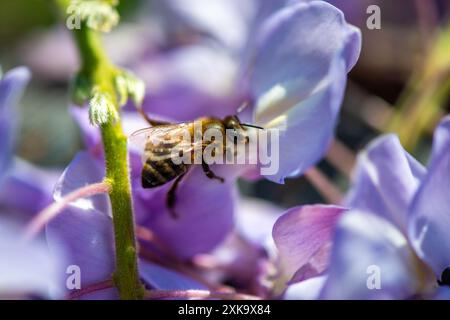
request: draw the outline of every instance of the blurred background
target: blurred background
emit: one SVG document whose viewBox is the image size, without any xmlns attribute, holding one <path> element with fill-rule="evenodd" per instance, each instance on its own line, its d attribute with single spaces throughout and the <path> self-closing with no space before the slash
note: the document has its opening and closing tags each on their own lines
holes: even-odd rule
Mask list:
<svg viewBox="0 0 450 320">
<path fill-rule="evenodd" d="M 448 112 L 450 85 L 450 28 L 448 22 L 450 10 L 450 0 L 340 0 L 330 1 L 345 12 L 347 20 L 359 27 L 363 35 L 363 50 L 357 66 L 351 73 L 337 131 L 337 138 L 325 159 L 304 177 L 288 180 L 285 185 L 277 185 L 266 181 L 252 182 L 240 181 L 240 187 L 244 194 L 270 200 L 284 207 L 307 203 L 333 202 L 347 189 L 356 153 L 381 132 L 397 132 L 405 147 L 419 159 L 425 163 L 427 159 L 433 130 L 438 120 Z M 77 53 L 52 1 L 44 0 L 0 0 L 0 62 L 4 71 L 19 65 L 25 65 L 31 69 L 33 77 L 21 104 L 20 137 L 16 152 L 21 157 L 43 167 L 64 168 L 82 146 L 78 128 L 67 111 L 70 80 L 78 66 Z M 105 40 L 109 52 L 115 62 L 122 65 L 147 52 L 144 43 L 159 43 L 160 32 L 151 23 L 159 18 L 152 13 L 152 1 L 138 0 L 120 1 L 121 24 Z M 381 7 L 381 30 L 369 30 L 366 25 L 368 15 L 365 10 L 371 3 Z"/>
</svg>

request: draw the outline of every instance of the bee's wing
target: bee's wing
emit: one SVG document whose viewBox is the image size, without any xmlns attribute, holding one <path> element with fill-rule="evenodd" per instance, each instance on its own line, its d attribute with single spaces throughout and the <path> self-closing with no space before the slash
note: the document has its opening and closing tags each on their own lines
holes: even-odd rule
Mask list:
<svg viewBox="0 0 450 320">
<path fill-rule="evenodd" d="M 129 138 L 129 145 L 132 149 L 141 153 L 144 161 L 148 159 L 155 161 L 165 160 L 170 159 L 173 155 L 174 150 L 181 151 L 185 153 L 191 152 L 195 147 L 195 143 L 192 142 L 193 139 L 192 134 L 192 123 L 179 123 L 177 124 L 172 124 L 156 126 L 139 130 L 132 134 Z M 202 143 L 200 139 L 199 144 Z"/>
</svg>

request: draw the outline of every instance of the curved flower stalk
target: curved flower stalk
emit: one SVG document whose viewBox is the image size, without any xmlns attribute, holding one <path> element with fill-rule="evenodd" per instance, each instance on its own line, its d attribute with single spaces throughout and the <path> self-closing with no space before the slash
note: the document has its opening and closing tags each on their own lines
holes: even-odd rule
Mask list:
<svg viewBox="0 0 450 320">
<path fill-rule="evenodd" d="M 450 118 L 446 117 L 435 131 L 433 148 L 427 170 L 402 148 L 397 136 L 389 135 L 377 139 L 358 158 L 354 185 L 348 196 L 347 205 L 350 209 L 333 226 L 333 244 L 324 277 L 311 279 L 294 285 L 288 290 L 289 297 L 305 297 L 305 290 L 313 288 L 318 297 L 326 299 L 408 299 L 413 297 L 426 298 L 443 298 L 448 296 L 448 268 L 450 264 L 448 230 L 450 221 L 448 198 L 446 194 L 450 163 L 450 153 L 448 148 L 450 135 Z M 287 236 L 288 243 L 306 243 L 306 238 L 296 233 Z M 287 248 L 284 239 L 274 231 L 275 241 L 282 251 Z M 379 279 L 377 283 L 369 283 L 369 277 L 374 272 L 378 272 Z M 284 228 L 289 227 L 280 219 L 276 224 Z M 317 216 L 325 217 L 327 213 L 323 212 Z"/>
</svg>

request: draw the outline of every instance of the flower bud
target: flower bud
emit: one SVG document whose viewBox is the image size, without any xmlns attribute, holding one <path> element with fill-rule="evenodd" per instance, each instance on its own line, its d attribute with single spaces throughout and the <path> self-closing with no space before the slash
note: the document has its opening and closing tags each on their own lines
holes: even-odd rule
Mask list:
<svg viewBox="0 0 450 320">
<path fill-rule="evenodd" d="M 108 123 L 114 122 L 119 119 L 119 115 L 115 105 L 112 98 L 110 94 L 102 92 L 95 90 L 93 96 L 89 102 L 90 109 L 89 110 L 89 117 L 91 124 L 99 126 Z"/>
<path fill-rule="evenodd" d="M 117 1 L 108 1 L 93 0 L 89 1 L 76 1 L 72 2 L 70 9 L 70 13 L 73 13 L 71 17 L 75 16 L 80 20 L 85 22 L 88 27 L 94 30 L 102 32 L 108 32 L 114 27 L 118 24 L 120 17 L 117 11 L 114 7 L 117 3 Z"/>
</svg>

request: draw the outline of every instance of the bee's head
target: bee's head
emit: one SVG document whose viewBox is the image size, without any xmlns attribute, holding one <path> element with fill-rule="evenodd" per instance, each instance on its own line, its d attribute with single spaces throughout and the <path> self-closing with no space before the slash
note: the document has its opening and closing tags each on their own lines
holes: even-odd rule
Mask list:
<svg viewBox="0 0 450 320">
<path fill-rule="evenodd" d="M 241 123 L 238 117 L 234 115 L 230 116 L 225 117 L 224 122 L 225 128 L 228 129 L 241 130 L 245 130 L 241 124 Z"/>
</svg>

